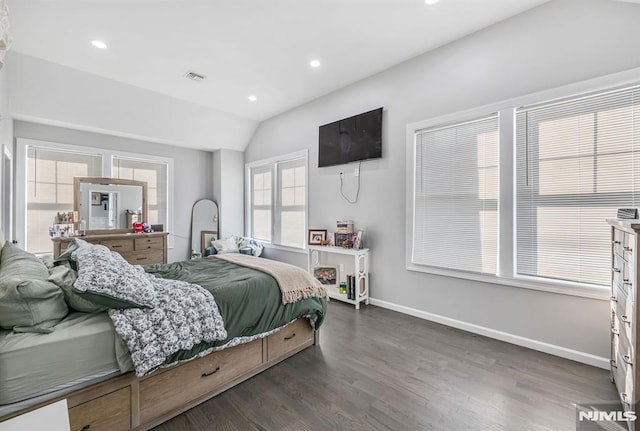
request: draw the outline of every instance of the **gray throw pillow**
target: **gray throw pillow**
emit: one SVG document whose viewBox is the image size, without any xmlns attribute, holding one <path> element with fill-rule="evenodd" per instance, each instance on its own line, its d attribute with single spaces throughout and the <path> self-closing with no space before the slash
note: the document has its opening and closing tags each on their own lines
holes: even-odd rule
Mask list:
<svg viewBox="0 0 640 431">
<path fill-rule="evenodd" d="M 103 305 L 95 303 L 78 294 L 73 290 L 73 286 L 77 278 L 77 274 L 71 267 L 69 262 L 64 262 L 63 264 L 53 267 L 50 271 L 49 280 L 58 286 L 63 291 L 65 301 L 70 308 L 82 312 L 92 313 L 93 312 L 101 312 L 107 310 L 107 307 Z"/>
<path fill-rule="evenodd" d="M 65 302 L 62 290 L 54 284 L 48 281 L 49 272 L 43 262 L 36 256 L 21 249 L 10 243 L 6 243 L 0 254 L 0 327 L 11 329 L 18 327 L 24 332 L 33 328 L 34 332 L 49 332 L 57 322 L 68 314 L 68 308 Z"/>
</svg>

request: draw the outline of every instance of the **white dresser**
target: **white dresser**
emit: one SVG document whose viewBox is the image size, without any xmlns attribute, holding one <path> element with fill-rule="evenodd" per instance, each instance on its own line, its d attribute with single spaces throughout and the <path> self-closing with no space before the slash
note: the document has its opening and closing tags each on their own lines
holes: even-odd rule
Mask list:
<svg viewBox="0 0 640 431">
<path fill-rule="evenodd" d="M 639 244 L 640 220 L 630 220 L 608 219 L 611 229 L 612 250 L 611 314 L 611 379 L 615 384 L 625 411 L 635 411 L 635 405 L 638 394 L 638 376 L 636 372 L 636 365 L 638 314 L 637 302 L 638 296 L 638 273 L 637 269 Z M 640 423 L 629 425 L 629 430 L 640 430 Z"/>
</svg>

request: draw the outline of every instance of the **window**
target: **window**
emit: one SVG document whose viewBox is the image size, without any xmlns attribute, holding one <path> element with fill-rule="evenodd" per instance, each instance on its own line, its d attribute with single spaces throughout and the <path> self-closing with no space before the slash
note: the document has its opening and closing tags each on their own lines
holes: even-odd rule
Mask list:
<svg viewBox="0 0 640 431">
<path fill-rule="evenodd" d="M 251 169 L 251 184 L 253 184 L 253 188 L 251 192 L 252 200 L 251 209 L 251 218 L 252 222 L 250 235 L 259 240 L 270 242 L 272 238 L 272 165 L 255 167 Z"/>
<path fill-rule="evenodd" d="M 640 202 L 640 88 L 636 87 L 558 102 L 517 109 L 517 169 L 516 174 L 517 274 L 521 275 L 602 285 L 610 284 L 610 230 L 604 222 L 606 217 L 615 217 L 618 207 L 636 207 Z"/>
<path fill-rule="evenodd" d="M 249 188 L 248 193 L 248 235 L 260 240 L 279 245 L 304 249 L 306 241 L 306 179 L 307 163 L 306 152 L 276 158 L 272 160 L 256 162 L 246 165 L 249 179 L 247 183 Z"/>
<path fill-rule="evenodd" d="M 16 156 L 16 238 L 19 244 L 24 244 L 27 251 L 35 253 L 51 253 L 52 245 L 49 235 L 49 229 L 53 224 L 56 213 L 73 211 L 73 178 L 81 176 L 112 177 L 145 181 L 148 185 L 148 196 L 147 203 L 150 223 L 164 225 L 166 231 L 172 232 L 170 202 L 172 195 L 171 180 L 173 160 L 155 156 L 115 152 L 109 150 L 18 138 Z M 170 248 L 173 242 L 170 236 Z"/>
<path fill-rule="evenodd" d="M 168 217 L 168 184 L 167 180 L 168 174 L 168 163 L 129 159 L 115 156 L 113 159 L 113 177 L 116 178 L 143 181 L 147 183 L 147 190 L 148 222 L 151 224 L 160 224 L 167 225 Z"/>
<path fill-rule="evenodd" d="M 102 176 L 102 156 L 94 154 L 86 154 L 40 148 L 35 146 L 27 146 L 27 173 L 26 203 L 26 250 L 36 253 L 51 252 L 52 246 L 49 234 L 49 228 L 53 225 L 55 216 L 59 212 L 73 211 L 73 178 L 77 176 Z"/>
<path fill-rule="evenodd" d="M 414 224 L 412 262 L 418 264 L 481 273 L 496 274 L 497 267 L 498 163 L 498 114 L 466 122 L 420 130 L 415 133 Z"/>
</svg>

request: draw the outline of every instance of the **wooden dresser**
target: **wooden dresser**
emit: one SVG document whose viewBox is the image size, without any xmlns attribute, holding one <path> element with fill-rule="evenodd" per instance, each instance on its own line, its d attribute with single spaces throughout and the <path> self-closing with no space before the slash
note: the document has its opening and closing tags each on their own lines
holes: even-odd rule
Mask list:
<svg viewBox="0 0 640 431">
<path fill-rule="evenodd" d="M 638 321 L 638 310 L 636 306 L 638 297 L 638 259 L 640 224 L 640 220 L 630 220 L 608 219 L 611 229 L 612 250 L 611 314 L 611 379 L 616 385 L 617 391 L 625 411 L 635 411 L 635 405 L 638 394 L 638 375 L 636 371 L 636 353 L 638 345 L 637 333 Z M 640 420 L 638 424 L 629 423 L 629 430 L 640 430 Z"/>
<path fill-rule="evenodd" d="M 80 237 L 79 238 L 93 244 L 101 244 L 122 255 L 130 264 L 141 265 L 160 263 L 167 263 L 167 232 L 158 232 L 156 233 L 130 233 L 91 235 Z M 56 258 L 65 251 L 73 238 L 52 238 L 54 246 L 54 258 Z"/>
</svg>

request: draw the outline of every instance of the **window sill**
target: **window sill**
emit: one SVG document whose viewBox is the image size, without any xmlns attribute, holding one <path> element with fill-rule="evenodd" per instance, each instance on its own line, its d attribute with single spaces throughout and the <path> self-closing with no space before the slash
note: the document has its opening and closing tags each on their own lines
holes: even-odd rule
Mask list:
<svg viewBox="0 0 640 431">
<path fill-rule="evenodd" d="M 286 246 L 278 245 L 266 242 L 264 242 L 260 241 L 260 242 L 266 249 L 270 249 L 275 250 L 301 254 L 307 254 L 307 249 L 305 248 L 301 248 Z"/>
<path fill-rule="evenodd" d="M 555 280 L 550 280 L 542 281 L 539 279 L 532 277 L 519 276 L 512 278 L 501 277 L 492 275 L 472 273 L 461 271 L 417 265 L 412 263 L 407 263 L 406 269 L 412 271 L 475 281 L 541 291 L 552 293 L 609 301 L 611 293 L 608 287 Z"/>
</svg>

